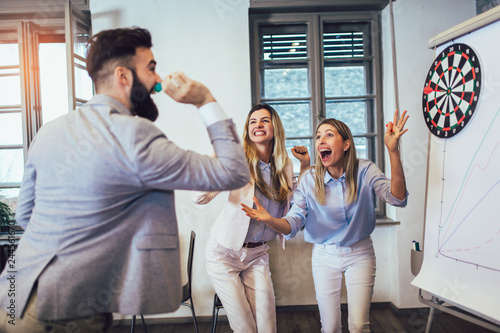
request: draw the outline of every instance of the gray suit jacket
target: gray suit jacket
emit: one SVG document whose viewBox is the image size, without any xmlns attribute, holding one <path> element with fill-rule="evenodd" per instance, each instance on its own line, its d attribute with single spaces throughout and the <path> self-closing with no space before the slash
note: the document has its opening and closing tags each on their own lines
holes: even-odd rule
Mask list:
<svg viewBox="0 0 500 333">
<path fill-rule="evenodd" d="M 15 269 L 6 269 L 0 278 L 0 304 L 4 310 L 14 299 L 17 317 L 21 316 L 33 286 L 38 280 L 38 297 L 37 310 L 39 319 L 56 319 L 90 317 L 97 313 L 147 314 L 171 312 L 177 309 L 181 301 L 181 283 L 178 232 L 175 212 L 174 189 L 215 191 L 242 187 L 249 182 L 249 172 L 242 148 L 231 120 L 220 121 L 207 128 L 217 156 L 213 158 L 181 149 L 173 143 L 149 120 L 132 116 L 127 108 L 110 96 L 98 95 L 81 108 L 42 126 L 29 152 L 18 202 L 16 220 L 26 229 L 15 254 Z M 9 283 L 6 276 L 15 275 L 15 295 L 8 295 Z"/>
</svg>

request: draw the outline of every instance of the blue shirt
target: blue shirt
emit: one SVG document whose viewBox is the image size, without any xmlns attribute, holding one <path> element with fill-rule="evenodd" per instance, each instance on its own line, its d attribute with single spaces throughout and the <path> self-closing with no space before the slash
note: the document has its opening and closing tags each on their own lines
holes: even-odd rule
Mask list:
<svg viewBox="0 0 500 333">
<path fill-rule="evenodd" d="M 345 174 L 338 179 L 333 179 L 327 171 L 324 178 L 326 203 L 323 207 L 317 202 L 315 194 L 315 169 L 308 170 L 301 178 L 293 196 L 293 206 L 285 217 L 291 227 L 291 233 L 285 237 L 289 239 L 294 237 L 304 224 L 304 241 L 317 244 L 336 244 L 340 246 L 350 246 L 369 236 L 374 229 L 376 221 L 375 210 L 375 195 L 379 196 L 384 201 L 394 206 L 402 207 L 406 206 L 408 191 L 404 200 L 400 200 L 394 197 L 390 191 L 390 181 L 374 163 L 365 159 L 359 159 L 357 184 L 358 196 L 354 203 L 346 203 L 346 183 Z"/>
<path fill-rule="evenodd" d="M 264 223 L 251 219 L 245 242 L 254 242 L 269 241 L 275 238 L 278 233 Z M 279 203 L 264 196 L 258 187 L 255 186 L 255 196 L 259 202 L 269 213 L 272 217 L 282 217 L 284 212 L 284 206 Z M 264 181 L 271 187 L 271 173 L 270 164 L 259 161 L 259 167 Z M 254 203 L 254 209 L 256 208 Z"/>
</svg>

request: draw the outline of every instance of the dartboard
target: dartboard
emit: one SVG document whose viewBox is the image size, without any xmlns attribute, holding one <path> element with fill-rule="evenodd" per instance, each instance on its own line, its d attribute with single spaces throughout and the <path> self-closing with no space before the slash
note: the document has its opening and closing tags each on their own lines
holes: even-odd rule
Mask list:
<svg viewBox="0 0 500 333">
<path fill-rule="evenodd" d="M 453 44 L 442 51 L 436 58 L 430 69 L 425 82 L 423 94 L 423 115 L 429 130 L 435 135 L 442 138 L 449 138 L 463 130 L 473 115 L 476 108 L 481 87 L 481 72 L 479 60 L 477 55 L 472 48 L 465 44 Z"/>
</svg>

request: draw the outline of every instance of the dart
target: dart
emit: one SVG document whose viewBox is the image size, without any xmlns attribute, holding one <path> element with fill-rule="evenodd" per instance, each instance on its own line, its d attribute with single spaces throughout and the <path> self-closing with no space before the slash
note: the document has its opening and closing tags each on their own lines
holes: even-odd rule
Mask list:
<svg viewBox="0 0 500 333">
<path fill-rule="evenodd" d="M 424 94 L 429 94 L 433 92 L 445 92 L 444 90 L 436 89 L 431 88 L 430 86 L 426 86 L 424 89 Z"/>
</svg>

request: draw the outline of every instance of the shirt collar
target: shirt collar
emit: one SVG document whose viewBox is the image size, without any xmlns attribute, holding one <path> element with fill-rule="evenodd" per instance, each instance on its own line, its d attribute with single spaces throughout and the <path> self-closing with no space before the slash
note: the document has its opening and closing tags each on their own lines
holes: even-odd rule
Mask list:
<svg viewBox="0 0 500 333">
<path fill-rule="evenodd" d="M 335 179 L 329 174 L 327 170 L 325 170 L 324 181 L 325 184 L 331 181 L 337 182 L 341 182 L 345 181 L 345 171 L 342 175 L 342 176 L 337 179 Z"/>
<path fill-rule="evenodd" d="M 261 171 L 265 171 L 267 167 L 268 168 L 270 169 L 270 163 L 266 163 L 260 160 L 259 161 L 259 167 Z"/>
<path fill-rule="evenodd" d="M 111 110 L 120 114 L 128 115 L 132 115 L 131 111 L 128 109 L 120 102 L 114 98 L 110 96 L 102 94 L 98 94 L 98 95 L 93 96 L 91 100 L 90 100 L 85 104 L 96 105 L 100 105 L 98 104 L 110 106 L 113 110 Z"/>
</svg>

